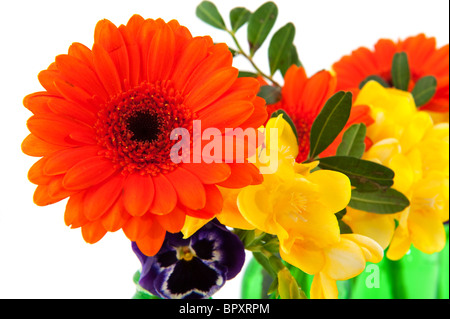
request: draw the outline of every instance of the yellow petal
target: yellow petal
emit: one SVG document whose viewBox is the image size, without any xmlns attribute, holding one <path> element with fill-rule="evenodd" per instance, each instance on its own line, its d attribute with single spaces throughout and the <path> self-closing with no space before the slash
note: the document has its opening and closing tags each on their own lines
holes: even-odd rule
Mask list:
<svg viewBox="0 0 450 319">
<path fill-rule="evenodd" d="M 394 260 L 398 260 L 402 258 L 410 249 L 411 241 L 409 233 L 407 227 L 405 227 L 400 223 L 396 229 L 390 245 L 386 253 L 387 258 Z"/>
<path fill-rule="evenodd" d="M 388 138 L 377 142 L 364 154 L 363 158 L 367 160 L 374 161 L 381 164 L 386 165 L 389 159 L 401 152 L 401 147 L 400 143 L 397 139 L 393 138 Z"/>
<path fill-rule="evenodd" d="M 336 281 L 324 274 L 325 273 L 320 273 L 314 276 L 310 291 L 310 299 L 338 299 L 338 291 Z"/>
<path fill-rule="evenodd" d="M 307 249 L 302 246 L 302 242 L 298 239 L 292 246 L 290 251 L 287 255 L 281 248 L 280 251 L 280 255 L 283 260 L 291 264 L 305 272 L 312 275 L 317 274 L 321 271 L 324 266 L 325 262 L 325 255 L 321 249 L 312 250 L 314 249 Z"/>
<path fill-rule="evenodd" d="M 408 222 L 411 236 L 411 240 L 415 247 L 421 251 L 430 254 L 441 251 L 444 247 L 446 242 L 446 236 L 444 227 L 437 212 L 433 210 L 414 210 L 412 209 L 410 213 Z"/>
<path fill-rule="evenodd" d="M 181 231 L 183 234 L 183 238 L 188 238 L 191 236 L 207 223 L 213 219 L 213 218 L 209 219 L 205 219 L 195 218 L 190 216 L 186 216 L 185 224 L 184 225 Z"/>
<path fill-rule="evenodd" d="M 341 173 L 333 171 L 327 170 L 321 170 L 313 172 L 310 176 L 309 174 L 308 180 L 315 184 L 319 185 L 320 202 L 324 204 L 330 208 L 335 213 L 340 211 L 346 207 L 350 200 L 351 196 L 351 186 L 350 181 L 347 176 Z"/>
<path fill-rule="evenodd" d="M 339 243 L 329 248 L 325 252 L 326 258 L 326 262 L 322 272 L 326 274 L 331 278 L 335 280 L 346 280 L 356 276 L 364 270 L 366 261 L 363 252 L 359 246 L 353 241 L 341 236 L 341 239 Z"/>
<path fill-rule="evenodd" d="M 415 175 L 412 166 L 409 162 L 408 158 L 402 154 L 395 154 L 389 161 L 388 165 L 395 173 L 394 180 L 394 184 L 392 187 L 406 195 L 409 193 L 413 184 Z"/>
<path fill-rule="evenodd" d="M 266 181 L 263 185 L 249 186 L 242 189 L 237 198 L 237 202 L 238 208 L 242 215 L 248 222 L 264 232 L 272 234 L 278 234 L 279 228 L 274 221 L 273 204 L 269 193 L 265 186 Z"/>
<path fill-rule="evenodd" d="M 384 253 L 383 249 L 377 242 L 370 238 L 362 235 L 356 234 L 343 234 L 340 238 L 345 238 L 350 240 L 357 244 L 363 251 L 365 260 L 373 263 L 377 263 L 381 261 L 383 257 Z"/>
<path fill-rule="evenodd" d="M 400 142 L 402 146 L 402 150 L 404 153 L 408 152 L 411 148 L 421 141 L 425 134 L 433 125 L 432 119 L 431 119 L 430 115 L 422 111 L 423 112 L 418 112 L 411 118 L 402 135 L 400 139 Z"/>
<path fill-rule="evenodd" d="M 399 138 L 403 132 L 404 128 L 410 121 L 410 117 L 417 112 L 413 97 L 410 93 L 395 89 L 385 88 L 375 81 L 369 81 L 359 93 L 354 105 L 368 105 L 371 109 L 371 116 L 375 119 L 375 123 L 367 128 L 367 135 L 374 143 L 386 138 Z"/>
<path fill-rule="evenodd" d="M 278 117 L 269 119 L 266 125 L 266 144 L 270 149 L 270 135 L 271 131 L 270 129 L 274 128 L 278 130 L 278 148 L 283 155 L 284 153 L 284 157 L 289 157 L 295 159 L 298 154 L 298 141 L 291 127 L 285 119 L 281 113 Z"/>
<path fill-rule="evenodd" d="M 394 217 L 391 215 L 376 214 L 355 210 L 347 206 L 347 212 L 343 219 L 344 222 L 348 224 L 354 233 L 363 235 L 373 239 L 385 250 L 388 246 L 394 233 L 395 228 L 395 224 Z"/>
<path fill-rule="evenodd" d="M 238 208 L 237 203 L 237 199 L 239 192 L 240 194 L 241 189 L 235 189 L 219 188 L 223 197 L 223 207 L 221 212 L 216 216 L 219 221 L 223 224 L 233 228 L 249 230 L 255 229 L 255 227 L 246 220 L 242 215 Z"/>
</svg>

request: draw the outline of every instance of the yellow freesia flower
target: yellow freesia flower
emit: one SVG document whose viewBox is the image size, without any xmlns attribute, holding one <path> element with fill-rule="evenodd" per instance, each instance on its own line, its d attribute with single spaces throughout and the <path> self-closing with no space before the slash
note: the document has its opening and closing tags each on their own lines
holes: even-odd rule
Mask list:
<svg viewBox="0 0 450 319">
<path fill-rule="evenodd" d="M 373 238 L 384 248 L 389 247 L 387 254 L 388 258 L 396 260 L 401 258 L 409 249 L 411 244 L 425 253 L 433 253 L 441 250 L 445 244 L 445 234 L 443 222 L 448 220 L 449 186 L 449 123 L 434 124 L 432 118 L 428 113 L 417 110 L 413 99 L 410 93 L 393 89 L 387 89 L 375 82 L 368 82 L 358 96 L 356 104 L 364 104 L 370 106 L 375 123 L 368 128 L 367 135 L 375 144 L 363 155 L 365 159 L 380 163 L 394 170 L 395 174 L 393 187 L 407 196 L 412 204 L 402 212 L 391 215 L 379 215 L 348 209 L 344 221 L 355 231 Z M 399 224 L 395 229 L 395 220 Z"/>
<path fill-rule="evenodd" d="M 304 248 L 299 244 L 294 244 L 291 254 L 287 255 L 281 253 L 282 258 L 288 262 L 299 267 L 307 273 L 315 275 L 311 286 L 310 295 L 311 299 L 334 299 L 338 298 L 337 280 L 346 280 L 354 277 L 360 274 L 364 270 L 367 261 L 377 263 L 381 261 L 383 257 L 383 249 L 373 240 L 365 236 L 357 234 L 342 234 L 339 241 L 321 250 L 312 251 Z"/>
<path fill-rule="evenodd" d="M 264 183 L 243 188 L 237 198 L 237 205 L 241 214 L 248 222 L 264 232 L 278 236 L 280 243 L 280 249 L 288 254 L 293 243 L 297 238 L 308 242 L 313 247 L 322 248 L 339 241 L 339 225 L 334 214 L 345 208 L 350 199 L 351 193 L 350 180 L 343 174 L 332 171 L 319 170 L 311 173 L 311 169 L 316 167 L 318 163 L 308 164 L 296 164 L 295 160 L 298 150 L 296 139 L 294 134 L 288 123 L 281 116 L 270 119 L 266 126 L 266 145 L 270 148 L 270 134 L 269 128 L 278 128 L 278 150 L 270 150 L 278 152 L 278 170 L 273 174 L 264 175 Z"/>
<path fill-rule="evenodd" d="M 295 160 L 298 150 L 294 133 L 286 121 L 281 116 L 269 120 L 266 128 L 278 128 L 278 154 L 279 162 L 278 169 L 274 174 L 266 175 L 262 184 L 246 187 L 240 191 L 237 200 L 239 211 L 246 220 L 260 230 L 277 236 L 280 242 L 280 256 L 286 261 L 308 273 L 315 275 L 311 292 L 311 298 L 337 298 L 336 280 L 344 280 L 355 276 L 362 272 L 365 267 L 366 261 L 379 262 L 383 255 L 383 250 L 374 240 L 358 234 L 341 235 L 335 214 L 347 206 L 351 193 L 350 181 L 344 174 L 326 170 L 314 170 L 318 163 L 297 164 Z"/>
</svg>

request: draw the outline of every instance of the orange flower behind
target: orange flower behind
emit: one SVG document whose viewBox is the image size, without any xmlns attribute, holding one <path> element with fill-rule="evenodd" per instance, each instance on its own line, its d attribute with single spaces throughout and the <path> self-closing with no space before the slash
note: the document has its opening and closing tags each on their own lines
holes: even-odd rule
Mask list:
<svg viewBox="0 0 450 319">
<path fill-rule="evenodd" d="M 432 37 L 426 37 L 423 33 L 419 35 L 395 42 L 388 39 L 380 39 L 375 45 L 373 50 L 363 47 L 354 50 L 350 55 L 342 57 L 338 62 L 334 63 L 333 68 L 337 76 L 337 90 L 350 90 L 354 92 L 354 98 L 359 91 L 359 84 L 370 75 L 375 75 L 384 79 L 387 83 L 391 83 L 391 68 L 393 56 L 398 52 L 403 52 L 407 53 L 411 76 L 410 88 L 413 89 L 414 85 L 420 78 L 430 75 L 435 76 L 437 80 L 437 90 L 433 98 L 426 104 L 421 107 L 422 110 L 427 110 L 437 112 L 448 112 L 449 108 L 449 46 L 448 44 L 440 48 L 436 48 L 436 39 Z"/>
<path fill-rule="evenodd" d="M 31 133 L 21 145 L 27 155 L 41 157 L 29 170 L 29 180 L 38 185 L 33 198 L 37 205 L 48 205 L 69 197 L 65 213 L 65 223 L 73 228 L 81 227 L 84 239 L 89 243 L 95 243 L 107 233 L 122 229 L 129 239 L 136 242 L 142 252 L 150 256 L 158 252 L 167 231 L 180 232 L 187 215 L 202 218 L 211 218 L 221 211 L 222 197 L 216 185 L 227 187 L 241 187 L 261 182 L 261 176 L 252 163 L 175 163 L 170 160 L 170 149 L 178 141 L 169 139 L 173 128 L 183 128 L 190 132 L 192 142 L 193 120 L 201 120 L 202 131 L 210 127 L 218 128 L 223 133 L 224 128 L 258 128 L 267 118 L 263 99 L 256 96 L 260 84 L 252 78 L 237 78 L 238 70 L 232 67 L 232 57 L 226 45 L 213 43 L 210 37 L 193 37 L 187 29 L 174 20 L 167 23 L 160 19 L 154 20 L 135 15 L 124 25 L 117 27 L 108 20 L 102 20 L 96 25 L 92 50 L 79 43 L 72 44 L 67 54 L 57 56 L 54 63 L 39 74 L 39 80 L 46 91 L 30 94 L 24 100 L 24 104 L 34 115 L 26 122 Z"/>
<path fill-rule="evenodd" d="M 325 70 L 319 72 L 308 78 L 303 67 L 298 67 L 295 64 L 288 69 L 285 75 L 281 101 L 267 107 L 269 114 L 279 109 L 283 109 L 289 116 L 292 120 L 297 130 L 299 146 L 299 153 L 296 159 L 297 162 L 302 162 L 306 160 L 309 154 L 310 132 L 313 123 L 327 101 L 336 91 L 336 78 L 329 72 Z M 362 123 L 369 125 L 373 123 L 373 119 L 369 115 L 369 109 L 366 105 L 353 106 L 350 117 L 343 131 L 327 149 L 319 155 L 322 157 L 335 155 L 338 146 L 341 141 L 344 131 L 353 124 Z M 366 145 L 370 147 L 370 141 L 366 140 Z"/>
</svg>

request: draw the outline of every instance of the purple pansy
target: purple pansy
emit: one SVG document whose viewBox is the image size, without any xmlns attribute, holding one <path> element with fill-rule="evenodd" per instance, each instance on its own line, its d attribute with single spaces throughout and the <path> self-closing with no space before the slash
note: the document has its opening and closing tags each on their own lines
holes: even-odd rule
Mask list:
<svg viewBox="0 0 450 319">
<path fill-rule="evenodd" d="M 241 271 L 245 258 L 244 246 L 239 238 L 225 227 L 214 220 L 204 226 L 188 239 L 183 239 L 182 233 L 173 234 L 167 233 L 163 244 L 160 250 L 155 256 L 149 257 L 143 254 L 133 241 L 132 247 L 142 265 L 139 285 L 154 295 L 162 298 L 175 299 L 199 299 L 208 298 L 223 286 L 227 280 L 234 278 Z"/>
</svg>

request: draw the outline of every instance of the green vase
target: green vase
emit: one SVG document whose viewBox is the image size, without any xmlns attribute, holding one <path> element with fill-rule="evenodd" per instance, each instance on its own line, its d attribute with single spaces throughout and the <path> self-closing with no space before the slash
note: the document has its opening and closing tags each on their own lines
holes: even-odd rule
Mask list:
<svg viewBox="0 0 450 319">
<path fill-rule="evenodd" d="M 447 240 L 445 247 L 440 253 L 426 254 L 413 247 L 401 260 L 393 261 L 385 257 L 379 264 L 368 263 L 365 270 L 358 276 L 350 280 L 337 282 L 340 299 L 449 299 L 449 244 L 448 235 L 449 227 L 445 225 Z M 274 297 L 266 295 L 272 281 L 270 276 L 256 260 L 252 259 L 245 270 L 242 286 L 241 295 L 243 299 L 264 299 Z M 307 274 L 295 267 L 288 265 L 292 275 L 296 278 L 299 285 L 308 297 L 313 276 Z"/>
</svg>

